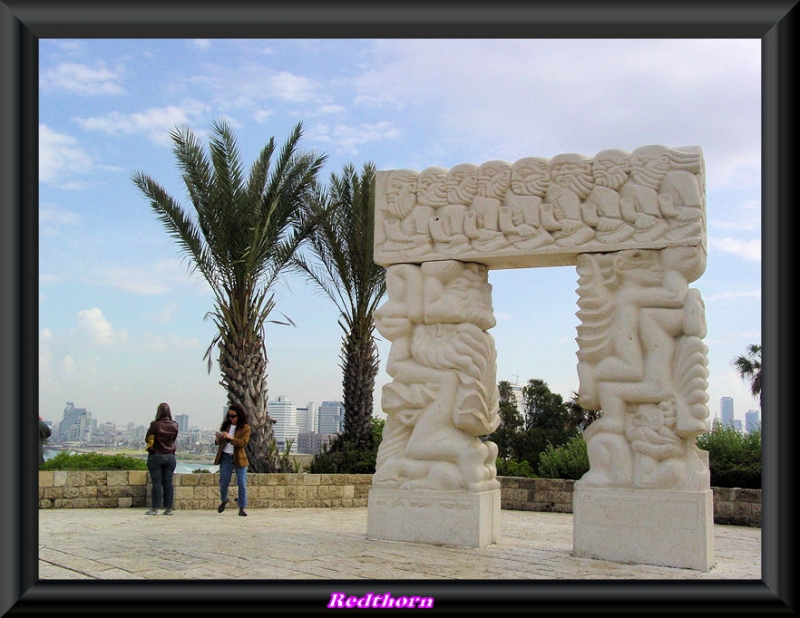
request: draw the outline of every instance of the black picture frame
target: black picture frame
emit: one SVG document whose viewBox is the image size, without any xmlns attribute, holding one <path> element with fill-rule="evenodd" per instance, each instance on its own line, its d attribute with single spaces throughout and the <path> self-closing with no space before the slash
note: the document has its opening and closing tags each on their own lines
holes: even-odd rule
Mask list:
<svg viewBox="0 0 800 618">
<path fill-rule="evenodd" d="M 473 6 L 436 2 L 370 3 L 266 2 L 234 0 L 213 4 L 160 0 L 109 2 L 105 0 L 0 0 L 0 265 L 2 328 L 0 387 L 4 427 L 0 434 L 0 468 L 6 488 L 0 504 L 1 542 L 0 615 L 97 614 L 252 614 L 324 611 L 334 589 L 358 596 L 377 588 L 399 595 L 434 596 L 436 613 L 471 613 L 502 612 L 542 615 L 577 613 L 687 612 L 731 614 L 794 613 L 793 499 L 795 415 L 789 400 L 793 366 L 794 323 L 792 316 L 794 214 L 797 208 L 793 160 L 796 145 L 794 41 L 798 30 L 796 1 L 722 2 L 674 0 L 670 2 L 504 2 Z M 38 580 L 37 452 L 35 426 L 38 391 L 38 40 L 46 38 L 196 38 L 471 38 L 758 38 L 762 41 L 763 215 L 762 259 L 763 431 L 762 581 L 756 581 L 340 581 L 76 581 Z"/>
</svg>

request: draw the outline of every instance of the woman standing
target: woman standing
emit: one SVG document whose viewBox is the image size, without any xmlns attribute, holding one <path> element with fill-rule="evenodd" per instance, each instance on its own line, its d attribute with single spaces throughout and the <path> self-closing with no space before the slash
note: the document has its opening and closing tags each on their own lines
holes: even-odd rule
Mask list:
<svg viewBox="0 0 800 618">
<path fill-rule="evenodd" d="M 176 441 L 178 434 L 178 424 L 172 419 L 169 405 L 163 402 L 158 405 L 155 419 L 150 425 L 146 434 L 148 457 L 147 463 L 152 482 L 151 501 L 151 507 L 145 515 L 156 515 L 163 504 L 165 508 L 163 515 L 173 515 L 174 493 L 173 476 L 176 465 Z"/>
<path fill-rule="evenodd" d="M 247 470 L 249 463 L 246 453 L 246 447 L 249 441 L 251 429 L 244 410 L 239 404 L 234 403 L 229 406 L 227 415 L 216 435 L 215 443 L 219 445 L 214 464 L 219 466 L 219 485 L 221 501 L 217 512 L 222 513 L 229 501 L 228 496 L 229 487 L 234 470 L 236 474 L 238 493 L 239 516 L 248 516 L 244 509 L 247 505 Z"/>
</svg>

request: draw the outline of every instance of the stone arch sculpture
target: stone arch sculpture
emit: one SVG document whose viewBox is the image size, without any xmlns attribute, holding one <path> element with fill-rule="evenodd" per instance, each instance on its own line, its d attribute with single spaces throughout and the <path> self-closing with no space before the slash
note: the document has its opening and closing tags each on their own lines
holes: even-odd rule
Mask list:
<svg viewBox="0 0 800 618">
<path fill-rule="evenodd" d="M 696 447 L 697 436 L 708 431 L 706 331 L 704 305 L 699 291 L 691 286 L 706 267 L 705 171 L 701 148 L 652 145 L 628 151 L 610 148 L 590 157 L 575 153 L 442 167 L 376 173 L 375 261 L 387 268 L 387 300 L 376 312 L 376 329 L 392 343 L 386 369 L 393 380 L 383 388 L 382 406 L 387 418 L 369 500 L 368 537 L 481 547 L 499 540 L 500 491 L 495 468 L 496 446 L 482 439 L 499 425 L 495 350 L 489 330 L 494 326 L 489 269 L 564 266 L 577 267 L 579 403 L 587 409 L 602 410 L 602 417 L 585 431 L 591 470 L 574 486 L 574 552 L 580 556 L 709 570 L 713 563 L 713 517 L 707 455 Z"/>
</svg>

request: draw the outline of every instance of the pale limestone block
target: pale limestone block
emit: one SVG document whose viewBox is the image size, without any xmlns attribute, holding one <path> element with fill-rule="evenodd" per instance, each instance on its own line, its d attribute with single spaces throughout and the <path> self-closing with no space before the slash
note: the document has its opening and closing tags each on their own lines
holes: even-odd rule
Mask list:
<svg viewBox="0 0 800 618">
<path fill-rule="evenodd" d="M 38 485 L 40 488 L 45 487 L 52 487 L 54 484 L 54 471 L 39 471 L 38 474 Z"/>
<path fill-rule="evenodd" d="M 98 484 L 117 485 L 129 485 L 128 471 L 108 471 L 106 474 L 104 479 L 98 479 Z"/>
<path fill-rule="evenodd" d="M 405 264 L 390 267 L 387 272 L 388 300 L 375 311 L 376 329 L 392 343 L 386 369 L 394 380 L 383 388 L 381 404 L 387 419 L 372 481 L 374 487 L 411 489 L 484 491 L 499 488 L 495 465 L 497 449 L 493 443 L 481 441 L 478 436 L 490 434 L 499 424 L 496 378 L 496 352 L 493 339 L 486 331 L 495 324 L 491 303 L 491 288 L 485 266 L 451 261 L 425 263 L 420 266 Z"/>
<path fill-rule="evenodd" d="M 585 487 L 578 480 L 574 494 L 573 515 L 574 553 L 576 557 L 601 559 L 625 563 L 654 565 L 708 571 L 714 566 L 713 539 L 713 507 L 711 490 L 696 492 L 599 488 Z"/>
<path fill-rule="evenodd" d="M 369 493 L 367 538 L 470 547 L 481 547 L 498 542 L 500 534 L 500 489 L 477 493 L 458 491 L 401 490 L 373 488 Z"/>
<path fill-rule="evenodd" d="M 133 505 L 133 499 L 130 497 L 119 497 L 117 500 L 117 506 L 120 508 L 131 508 Z"/>
<path fill-rule="evenodd" d="M 133 471 L 128 471 L 128 484 L 133 485 L 146 485 L 147 481 L 147 471 L 141 470 L 137 470 Z"/>
<path fill-rule="evenodd" d="M 479 165 L 464 163 L 449 169 L 434 166 L 423 170 L 381 170 L 376 174 L 375 261 L 382 265 L 425 262 L 448 259 L 479 263 L 495 268 L 574 265 L 579 254 L 637 248 L 656 249 L 679 245 L 706 245 L 705 165 L 700 147 L 669 148 L 657 145 L 638 148 L 631 153 L 617 149 L 603 150 L 591 158 L 574 152 L 551 157 L 525 157 L 514 162 L 489 161 Z"/>
<path fill-rule="evenodd" d="M 610 254 L 583 254 L 578 261 L 579 285 L 578 372 L 580 381 L 579 402 L 585 409 L 602 410 L 602 416 L 584 431 L 591 469 L 582 479 L 585 486 L 701 491 L 709 488 L 707 453 L 696 446 L 696 436 L 709 431 L 707 400 L 707 348 L 702 340 L 706 333 L 704 306 L 699 291 L 688 286 L 705 270 L 705 250 L 699 246 L 682 246 L 655 251 L 631 250 Z"/>
<path fill-rule="evenodd" d="M 67 471 L 53 471 L 53 486 L 57 487 L 66 485 L 67 477 Z"/>
</svg>

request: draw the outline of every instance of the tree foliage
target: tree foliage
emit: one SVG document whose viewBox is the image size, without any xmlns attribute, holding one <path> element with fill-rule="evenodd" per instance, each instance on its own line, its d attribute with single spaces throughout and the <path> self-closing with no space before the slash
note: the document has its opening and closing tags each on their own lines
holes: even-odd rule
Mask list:
<svg viewBox="0 0 800 618">
<path fill-rule="evenodd" d="M 699 436 L 697 440 L 698 447 L 709 452 L 709 466 L 711 477 L 711 485 L 717 487 L 735 487 L 755 489 L 761 489 L 761 429 L 748 433 L 743 433 L 732 427 L 720 426 L 712 432 Z"/>
<path fill-rule="evenodd" d="M 117 470 L 147 470 L 147 464 L 145 459 L 124 455 L 111 455 L 96 453 L 70 453 L 66 451 L 62 451 L 38 466 L 40 471 L 94 471 Z"/>
<path fill-rule="evenodd" d="M 266 322 L 292 323 L 268 319 L 276 305 L 272 289 L 308 232 L 301 215 L 326 156 L 299 152 L 302 124 L 296 125 L 281 149 L 272 137 L 245 174 L 235 137 L 230 127 L 222 120 L 212 124 L 207 150 L 191 129 L 176 127 L 170 134 L 179 169 L 194 209 L 193 214 L 148 175 L 136 171 L 132 176 L 133 181 L 147 199 L 153 211 L 189 263 L 190 271 L 200 275 L 209 285 L 214 297 L 214 307 L 207 315 L 218 329 L 205 354 L 210 373 L 214 348 L 218 353 L 218 362 L 229 405 L 237 402 L 245 408 L 252 430 L 247 450 L 251 472 L 281 471 L 281 461 L 274 456 L 272 420 L 267 415 L 266 354 L 264 327 Z"/>
<path fill-rule="evenodd" d="M 344 444 L 370 452 L 373 446 L 371 426 L 374 387 L 379 365 L 378 351 L 375 339 L 373 314 L 385 293 L 385 269 L 375 263 L 373 229 L 375 165 L 367 162 L 359 175 L 352 164 L 346 165 L 341 175 L 331 174 L 328 191 L 318 191 L 314 200 L 308 201 L 305 213 L 310 224 L 306 247 L 310 257 L 303 252 L 294 255 L 293 264 L 301 272 L 336 305 L 340 313 L 339 325 L 343 332 L 340 364 L 343 374 L 343 402 L 345 410 L 343 435 L 330 448 L 341 448 Z"/>
<path fill-rule="evenodd" d="M 498 463 L 502 470 L 508 461 L 527 462 L 533 472 L 538 469 L 540 455 L 551 445 L 557 446 L 564 443 L 571 437 L 577 434 L 577 430 L 568 426 L 569 418 L 568 408 L 561 395 L 551 392 L 546 382 L 538 379 L 531 379 L 523 389 L 523 413 L 517 411 L 516 398 L 508 382 L 499 382 L 501 425 L 487 439 L 498 445 Z"/>
<path fill-rule="evenodd" d="M 759 405 L 761 405 L 761 393 L 762 381 L 761 364 L 762 348 L 760 344 L 750 344 L 747 348 L 746 354 L 738 356 L 733 360 L 733 364 L 737 372 L 742 379 L 750 382 L 750 388 L 751 394 L 759 399 Z"/>
</svg>

